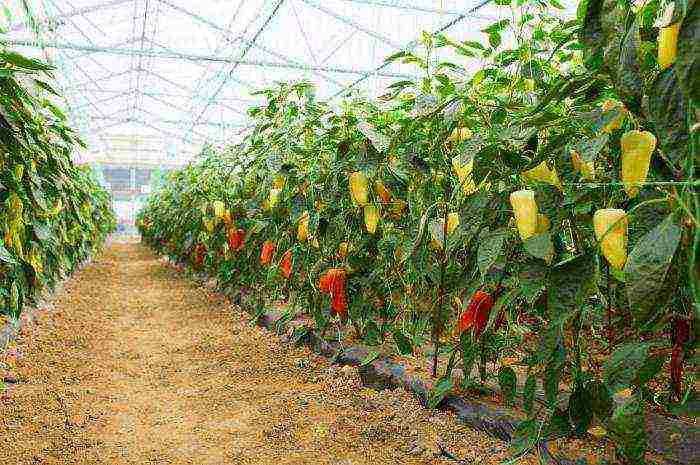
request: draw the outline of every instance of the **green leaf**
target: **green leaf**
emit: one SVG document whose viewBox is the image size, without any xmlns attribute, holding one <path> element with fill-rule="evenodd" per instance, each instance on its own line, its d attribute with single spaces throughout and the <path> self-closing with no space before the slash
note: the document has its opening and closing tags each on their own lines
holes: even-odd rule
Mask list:
<svg viewBox="0 0 700 465">
<path fill-rule="evenodd" d="M 645 365 L 649 348 L 652 344 L 646 343 L 633 342 L 620 346 L 614 351 L 609 360 L 605 363 L 604 374 L 605 382 L 612 393 L 616 393 L 630 386 L 634 382 L 638 375 L 639 370 Z"/>
<path fill-rule="evenodd" d="M 681 229 L 674 221 L 670 215 L 661 223 L 642 237 L 637 243 L 629 256 L 624 269 L 626 280 L 626 292 L 635 320 L 639 323 L 645 322 L 651 317 L 650 313 L 656 304 L 656 296 L 663 288 L 666 275 L 679 243 L 681 235 Z"/>
<path fill-rule="evenodd" d="M 554 254 L 554 247 L 549 233 L 543 233 L 545 234 L 540 234 L 530 237 L 526 240 L 523 243 L 525 250 L 533 257 L 545 260 L 547 262 L 551 262 Z"/>
<path fill-rule="evenodd" d="M 438 381 L 428 394 L 427 404 L 427 408 L 432 409 L 436 408 L 440 404 L 451 389 L 452 389 L 453 385 L 451 378 L 443 377 Z"/>
<path fill-rule="evenodd" d="M 515 456 L 520 456 L 532 450 L 540 440 L 541 423 L 534 419 L 529 419 L 518 424 L 513 433 L 510 446 Z"/>
<path fill-rule="evenodd" d="M 673 67 L 678 77 L 678 84 L 687 98 L 700 102 L 700 2 L 695 1 L 687 13 L 679 33 L 677 45 L 678 49 L 677 56 L 677 60 Z"/>
<path fill-rule="evenodd" d="M 28 58 L 16 52 L 8 50 L 2 50 L 0 53 L 0 60 L 20 68 L 35 71 L 50 71 L 54 69 L 54 67 L 39 60 Z"/>
<path fill-rule="evenodd" d="M 530 373 L 527 378 L 523 390 L 523 408 L 525 412 L 530 416 L 533 412 L 533 407 L 536 390 L 536 377 L 534 373 Z"/>
<path fill-rule="evenodd" d="M 507 229 L 501 228 L 496 230 L 488 232 L 484 235 L 479 243 L 477 253 L 477 265 L 483 277 L 486 275 L 492 266 L 496 264 L 501 253 L 508 233 Z"/>
<path fill-rule="evenodd" d="M 571 432 L 571 426 L 569 422 L 569 417 L 567 412 L 559 408 L 555 408 L 546 427 L 545 434 L 548 439 L 556 439 L 569 436 Z"/>
<path fill-rule="evenodd" d="M 574 390 L 569 398 L 568 413 L 569 420 L 573 428 L 573 433 L 577 436 L 581 436 L 585 434 L 592 423 L 593 417 L 592 402 L 591 395 L 585 385 L 579 384 Z"/>
<path fill-rule="evenodd" d="M 551 271 L 547 288 L 548 290 L 548 309 L 549 317 L 553 319 L 559 316 L 577 311 L 580 307 L 590 287 L 595 274 L 595 263 L 592 254 L 587 254 L 579 256 L 555 266 Z"/>
<path fill-rule="evenodd" d="M 549 407 L 553 407 L 557 405 L 558 402 L 559 386 L 566 360 L 566 351 L 563 345 L 561 343 L 555 351 L 552 358 L 545 369 L 543 386 L 544 384 L 545 396 L 546 400 Z"/>
<path fill-rule="evenodd" d="M 411 355 L 413 352 L 413 347 L 410 338 L 404 334 L 401 330 L 397 328 L 393 331 L 392 335 L 400 354 L 405 355 Z"/>
<path fill-rule="evenodd" d="M 689 148 L 689 135 L 686 123 L 686 115 L 688 111 L 687 98 L 682 91 L 674 67 L 670 67 L 659 74 L 656 78 L 650 91 L 648 104 L 650 120 L 653 122 L 659 147 L 662 153 L 671 160 L 677 169 L 684 167 L 686 158 L 691 155 Z"/>
<path fill-rule="evenodd" d="M 2 244 L 2 240 L 0 240 L 0 261 L 7 264 L 15 266 L 19 264 L 18 263 L 10 252 L 5 248 L 3 242 Z"/>
<path fill-rule="evenodd" d="M 603 134 L 596 137 L 585 137 L 574 146 L 574 148 L 580 155 L 583 160 L 588 162 L 594 160 L 609 140 L 609 134 Z M 616 116 L 609 118 L 605 118 L 601 125 L 601 127 L 608 122 L 612 121 Z M 609 113 L 618 114 L 621 110 L 620 108 L 613 108 Z"/>
<path fill-rule="evenodd" d="M 626 403 L 618 407 L 615 411 L 611 419 L 609 429 L 616 439 L 615 443 L 618 449 L 625 458 L 625 463 L 629 463 L 640 464 L 644 463 L 644 456 L 647 450 L 647 440 L 645 428 L 645 413 L 646 409 L 643 400 L 639 399 L 635 396 Z"/>
<path fill-rule="evenodd" d="M 544 288 L 547 277 L 547 268 L 543 261 L 536 259 L 529 259 L 521 264 L 518 274 L 518 281 L 520 285 L 520 294 L 526 299 L 528 303 L 532 304 Z"/>
<path fill-rule="evenodd" d="M 376 351 L 370 351 L 367 356 L 363 359 L 359 365 L 359 367 L 363 367 L 368 365 L 375 361 L 380 355 L 380 353 Z"/>
<path fill-rule="evenodd" d="M 516 393 L 517 381 L 517 377 L 515 371 L 510 367 L 502 366 L 499 371 L 498 376 L 498 380 L 501 391 L 505 400 L 507 404 L 512 404 L 515 398 Z"/>
<path fill-rule="evenodd" d="M 596 380 L 588 383 L 588 390 L 590 394 L 591 406 L 591 410 L 599 420 L 604 421 L 612 415 L 613 403 L 613 399 L 607 386 L 602 382 Z"/>
</svg>

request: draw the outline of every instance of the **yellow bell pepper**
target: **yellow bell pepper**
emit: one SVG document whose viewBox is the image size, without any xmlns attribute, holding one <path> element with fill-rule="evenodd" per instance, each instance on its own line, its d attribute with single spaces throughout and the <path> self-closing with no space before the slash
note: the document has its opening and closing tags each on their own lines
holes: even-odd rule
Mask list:
<svg viewBox="0 0 700 465">
<path fill-rule="evenodd" d="M 675 23 L 659 29 L 658 42 L 658 60 L 659 66 L 662 70 L 672 65 L 676 61 L 677 51 L 677 40 L 681 24 L 681 20 Z"/>
<path fill-rule="evenodd" d="M 600 209 L 595 212 L 593 219 L 594 229 L 596 237 L 600 244 L 601 250 L 603 255 L 614 269 L 623 270 L 627 257 L 627 232 L 628 220 L 626 212 L 620 209 Z"/>
<path fill-rule="evenodd" d="M 308 232 L 309 234 L 308 228 L 309 220 L 310 216 L 308 211 L 304 211 L 304 212 L 299 219 L 297 230 L 297 240 L 300 242 L 305 242 L 308 238 Z"/>
<path fill-rule="evenodd" d="M 556 168 L 550 169 L 545 160 L 540 163 L 540 164 L 533 168 L 522 173 L 523 177 L 532 181 L 537 181 L 546 183 L 554 186 L 562 190 L 562 185 L 557 175 Z"/>
<path fill-rule="evenodd" d="M 375 234 L 376 230 L 379 219 L 379 212 L 376 206 L 372 205 L 366 205 L 364 208 L 364 218 L 365 224 L 367 231 L 371 234 Z"/>
<path fill-rule="evenodd" d="M 652 154 L 656 145 L 656 138 L 651 132 L 633 130 L 625 133 L 621 139 L 622 161 L 622 171 L 621 175 L 624 186 L 629 198 L 633 198 L 638 195 L 640 188 L 639 183 L 645 182 L 649 169 Z"/>
<path fill-rule="evenodd" d="M 535 198 L 535 192 L 531 190 L 522 190 L 511 193 L 510 198 L 510 202 L 513 208 L 518 229 L 521 239 L 524 241 L 536 234 L 538 221 L 538 210 Z"/>
<path fill-rule="evenodd" d="M 351 196 L 355 203 L 361 206 L 367 205 L 368 201 L 368 181 L 366 176 L 361 171 L 357 171 L 350 174 L 349 181 Z"/>
<path fill-rule="evenodd" d="M 213 208 L 215 216 L 220 219 L 223 219 L 225 211 L 226 211 L 225 206 L 223 202 L 217 200 L 212 203 Z"/>
<path fill-rule="evenodd" d="M 606 112 L 615 108 L 619 107 L 620 111 L 619 115 L 612 121 L 607 124 L 602 128 L 603 132 L 609 133 L 620 128 L 625 118 L 627 112 L 622 103 L 620 102 L 609 99 L 603 101 L 602 110 Z"/>
<path fill-rule="evenodd" d="M 343 260 L 347 257 L 348 253 L 348 249 L 349 247 L 348 242 L 343 242 L 339 244 L 338 257 L 339 259 Z"/>
<path fill-rule="evenodd" d="M 582 173 L 582 179 L 587 180 L 591 180 L 595 179 L 595 160 L 585 161 L 576 150 L 571 150 L 571 158 L 574 169 Z"/>
<path fill-rule="evenodd" d="M 272 209 L 277 205 L 281 191 L 281 189 L 273 188 L 270 191 L 268 201 L 268 205 L 270 209 Z"/>
<path fill-rule="evenodd" d="M 453 212 L 448 214 L 447 222 L 447 226 L 446 230 L 448 235 L 453 233 L 460 223 L 459 215 L 457 212 Z"/>
<path fill-rule="evenodd" d="M 456 156 L 451 159 L 453 169 L 459 180 L 462 188 L 467 195 L 472 193 L 476 190 L 476 186 L 472 177 L 472 175 L 474 160 L 472 159 L 463 164 L 459 156 Z"/>
<path fill-rule="evenodd" d="M 543 214 L 539 213 L 537 215 L 537 224 L 536 233 L 539 234 L 543 234 L 549 231 L 550 227 L 550 222 L 547 216 Z"/>
<path fill-rule="evenodd" d="M 286 177 L 282 175 L 278 175 L 273 181 L 272 186 L 273 184 L 273 188 L 281 190 L 283 189 L 286 183 Z"/>
<path fill-rule="evenodd" d="M 472 132 L 469 128 L 465 127 L 456 127 L 452 132 L 448 140 L 455 142 L 453 143 L 458 143 L 463 142 L 472 137 Z"/>
</svg>

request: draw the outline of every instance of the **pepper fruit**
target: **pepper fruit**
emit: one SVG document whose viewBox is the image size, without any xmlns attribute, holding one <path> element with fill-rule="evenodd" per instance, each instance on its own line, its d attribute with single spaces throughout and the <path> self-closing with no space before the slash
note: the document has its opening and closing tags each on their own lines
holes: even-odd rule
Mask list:
<svg viewBox="0 0 700 465">
<path fill-rule="evenodd" d="M 379 221 L 379 212 L 376 206 L 372 205 L 365 205 L 364 208 L 364 220 L 366 228 L 368 233 L 373 234 L 376 232 L 377 225 Z"/>
<path fill-rule="evenodd" d="M 585 161 L 581 156 L 576 150 L 571 150 L 571 159 L 573 166 L 575 170 L 581 172 L 582 179 L 587 180 L 591 180 L 595 179 L 595 160 Z"/>
<path fill-rule="evenodd" d="M 594 231 L 597 239 L 600 243 L 601 250 L 604 256 L 613 268 L 617 270 L 623 270 L 627 257 L 627 234 L 628 220 L 626 212 L 620 209 L 600 209 L 595 212 L 593 218 Z"/>
<path fill-rule="evenodd" d="M 339 244 L 338 254 L 338 258 L 342 260 L 343 260 L 347 257 L 349 245 L 348 242 L 343 242 Z"/>
<path fill-rule="evenodd" d="M 453 130 L 449 138 L 450 141 L 457 143 L 464 142 L 472 136 L 472 132 L 469 128 L 465 127 L 457 127 L 453 129 Z"/>
<path fill-rule="evenodd" d="M 560 189 L 563 189 L 561 182 L 558 177 L 556 170 L 556 168 L 550 169 L 545 160 L 543 161 L 533 168 L 522 173 L 523 177 L 532 181 L 537 181 L 546 183 L 554 186 Z"/>
<path fill-rule="evenodd" d="M 230 250 L 233 251 L 239 251 L 243 249 L 244 242 L 245 236 L 245 230 L 241 229 L 229 228 L 227 231 L 227 238 Z"/>
<path fill-rule="evenodd" d="M 473 158 L 462 164 L 461 156 L 457 155 L 451 159 L 453 169 L 458 178 L 461 187 L 468 196 L 476 190 L 476 186 L 472 176 L 473 166 L 474 162 Z"/>
<path fill-rule="evenodd" d="M 268 201 L 268 205 L 270 209 L 272 209 L 277 205 L 281 191 L 281 189 L 273 188 L 270 191 Z"/>
<path fill-rule="evenodd" d="M 367 205 L 368 201 L 368 182 L 367 178 L 364 173 L 357 171 L 350 174 L 349 181 L 351 196 L 355 203 L 361 206 Z"/>
<path fill-rule="evenodd" d="M 676 23 L 660 28 L 658 38 L 658 62 L 661 70 L 665 69 L 670 66 L 676 61 L 677 51 L 677 40 L 682 21 L 677 21 Z"/>
<path fill-rule="evenodd" d="M 683 351 L 681 346 L 675 346 L 672 351 L 670 367 L 672 388 L 674 393 L 676 397 L 680 397 L 682 393 L 683 365 Z"/>
<path fill-rule="evenodd" d="M 328 270 L 322 274 L 319 280 L 319 287 L 320 291 L 330 295 L 331 299 L 331 309 L 333 315 L 345 315 L 347 311 L 346 284 L 346 270 L 342 268 L 334 268 Z"/>
<path fill-rule="evenodd" d="M 673 330 L 672 334 L 673 338 L 673 344 L 677 346 L 681 346 L 685 344 L 689 339 L 690 327 L 687 319 L 680 317 L 675 317 L 674 320 Z"/>
<path fill-rule="evenodd" d="M 448 235 L 453 233 L 458 226 L 459 226 L 460 222 L 459 214 L 457 212 L 453 212 L 448 214 L 447 220 L 447 224 L 445 228 L 445 231 Z"/>
<path fill-rule="evenodd" d="M 292 275 L 292 250 L 290 249 L 283 253 L 282 259 L 280 263 L 280 271 L 282 275 L 285 279 L 290 279 Z"/>
<path fill-rule="evenodd" d="M 392 197 L 391 191 L 384 185 L 382 181 L 378 180 L 374 182 L 375 189 L 381 199 L 382 203 L 388 203 L 391 201 Z"/>
<path fill-rule="evenodd" d="M 308 229 L 309 221 L 310 216 L 308 211 L 304 211 L 299 220 L 297 230 L 297 238 L 299 242 L 305 242 L 308 238 L 309 233 Z"/>
<path fill-rule="evenodd" d="M 215 216 L 219 219 L 223 219 L 225 211 L 226 211 L 225 206 L 223 202 L 217 200 L 212 203 L 213 208 Z"/>
<path fill-rule="evenodd" d="M 510 202 L 513 208 L 520 237 L 524 241 L 535 235 L 537 230 L 538 210 L 533 190 L 521 190 L 511 193 L 510 198 Z"/>
<path fill-rule="evenodd" d="M 260 259 L 261 265 L 266 266 L 270 264 L 276 248 L 276 245 L 272 242 L 268 240 L 263 243 Z"/>
<path fill-rule="evenodd" d="M 448 213 L 447 221 L 447 225 L 442 218 L 436 220 L 437 228 L 439 229 L 430 228 L 431 240 L 431 244 L 434 249 L 439 250 L 443 249 L 443 237 L 440 237 L 439 232 L 441 228 L 445 237 L 453 233 L 460 223 L 458 212 Z"/>
<path fill-rule="evenodd" d="M 474 337 L 477 340 L 484 330 L 490 313 L 493 307 L 494 303 L 492 296 L 484 291 L 479 290 L 474 293 L 465 312 L 461 315 L 458 328 L 460 334 L 472 328 Z"/>
<path fill-rule="evenodd" d="M 286 184 L 286 180 L 285 176 L 281 175 L 277 175 L 274 179 L 272 184 L 274 189 L 282 190 Z"/>
<path fill-rule="evenodd" d="M 637 183 L 642 183 L 646 180 L 652 155 L 656 145 L 656 138 L 651 132 L 633 130 L 625 133 L 621 138 L 622 162 L 622 171 L 621 175 L 624 186 L 629 198 L 634 198 L 639 194 L 640 187 Z"/>
</svg>

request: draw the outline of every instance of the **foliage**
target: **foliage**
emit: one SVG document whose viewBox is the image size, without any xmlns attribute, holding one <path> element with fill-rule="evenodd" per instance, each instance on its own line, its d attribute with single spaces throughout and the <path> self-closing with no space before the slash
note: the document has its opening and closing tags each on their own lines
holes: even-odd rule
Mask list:
<svg viewBox="0 0 700 465">
<path fill-rule="evenodd" d="M 66 118 L 59 106 L 61 97 L 50 85 L 53 67 L 42 61 L 25 57 L 11 50 L 0 48 L 0 226 L 0 314 L 17 317 L 25 303 L 30 302 L 42 288 L 53 286 L 57 280 L 69 273 L 94 250 L 102 244 L 104 237 L 116 226 L 109 196 L 99 185 L 88 168 L 74 165 L 70 158 L 75 149 L 84 145 L 68 126 Z"/>
<path fill-rule="evenodd" d="M 541 438 L 585 434 L 595 416 L 617 440 L 621 462 L 638 463 L 646 445 L 642 404 L 652 401 L 674 411 L 694 398 L 693 383 L 686 380 L 679 396 L 672 388 L 667 367 L 672 350 L 681 351 L 687 364 L 695 363 L 699 307 L 697 259 L 700 239 L 696 173 L 698 159 L 695 91 L 700 75 L 690 71 L 697 63 L 687 55 L 697 34 L 697 2 L 688 3 L 673 19 L 681 22 L 677 62 L 662 72 L 656 62 L 657 18 L 669 7 L 654 2 L 638 7 L 624 1 L 590 0 L 581 4 L 577 20 L 563 21 L 550 14 L 558 3 L 543 1 L 502 2 L 510 17 L 483 29 L 489 43 L 457 42 L 444 35 L 423 35 L 420 48 L 392 55 L 387 61 L 414 64 L 423 72 L 420 80 L 396 82 L 377 100 L 349 94 L 337 108 L 317 100 L 309 83 L 281 83 L 260 92 L 267 104 L 248 110 L 256 125 L 242 143 L 216 153 L 208 148 L 196 162 L 172 174 L 139 215 L 138 224 L 145 240 L 158 250 L 212 272 L 225 284 L 253 288 L 260 307 L 285 297 L 290 313 L 310 313 L 323 331 L 336 315 L 369 345 L 394 340 L 398 352 L 433 351 L 432 375 L 449 387 L 452 368 L 462 359 L 465 386 L 473 386 L 472 367 L 477 367 L 481 382 L 498 381 L 508 403 L 521 393 L 530 418 L 519 427 L 513 444 L 517 453 L 529 452 Z M 649 131 L 657 140 L 648 170 L 633 152 L 624 154 L 635 170 L 629 196 L 623 182 L 621 137 L 632 130 Z M 345 269 L 348 313 L 328 312 L 329 300 L 317 287 L 325 270 L 341 268 Z M 624 209 L 624 221 L 596 231 L 592 220 L 597 209 Z M 677 319 L 690 323 L 695 333 L 675 349 L 668 336 Z M 246 246 L 236 252 L 226 244 L 226 230 L 243 228 Z M 377 230 L 365 230 L 364 202 L 376 206 L 381 216 Z M 258 258 L 264 241 L 276 243 L 273 265 L 260 265 Z M 291 251 L 293 274 L 287 280 L 276 266 L 285 252 Z M 631 389 L 630 403 L 614 408 L 611 395 Z M 216 218 L 212 202 L 224 201 L 230 218 Z M 491 305 L 470 304 L 477 291 L 488 294 Z M 547 402 L 533 404 L 539 379 Z M 307 221 L 308 236 L 298 241 L 299 220 Z M 524 390 L 516 386 L 517 372 L 528 372 Z M 439 372 L 439 353 L 449 358 L 444 374 Z M 559 395 L 565 384 L 572 393 L 567 403 Z M 461 57 L 457 60 L 444 61 L 448 51 Z"/>
</svg>

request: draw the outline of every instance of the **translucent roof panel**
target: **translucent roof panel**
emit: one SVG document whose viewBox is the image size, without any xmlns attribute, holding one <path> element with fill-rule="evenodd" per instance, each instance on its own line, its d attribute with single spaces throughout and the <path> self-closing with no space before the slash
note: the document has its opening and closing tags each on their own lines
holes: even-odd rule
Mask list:
<svg viewBox="0 0 700 465">
<path fill-rule="evenodd" d="M 414 45 L 421 31 L 442 31 L 458 40 L 484 40 L 482 29 L 509 11 L 480 0 L 9 0 L 12 16 L 9 39 L 22 53 L 51 59 L 58 68 L 57 80 L 67 98 L 70 117 L 90 146 L 89 158 L 122 163 L 181 163 L 194 156 L 207 140 L 216 144 L 236 140 L 249 124 L 246 109 L 260 100 L 250 93 L 276 81 L 306 79 L 316 84 L 320 98 L 335 98 L 349 88 L 359 88 L 370 94 L 382 94 L 388 84 L 398 79 L 416 77 L 416 68 L 396 62 L 382 67 L 385 57 Z M 38 35 L 28 26 L 21 6 L 24 1 L 31 7 L 39 27 Z"/>
</svg>

